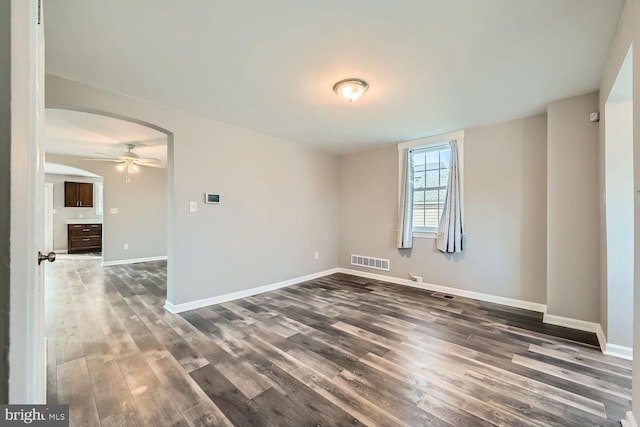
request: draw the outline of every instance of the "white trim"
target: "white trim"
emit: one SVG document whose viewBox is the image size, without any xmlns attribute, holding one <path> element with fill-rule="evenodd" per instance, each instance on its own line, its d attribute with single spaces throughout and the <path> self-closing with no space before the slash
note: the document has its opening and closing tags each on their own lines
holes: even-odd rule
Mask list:
<svg viewBox="0 0 640 427">
<path fill-rule="evenodd" d="M 146 262 L 158 261 L 163 260 L 167 260 L 167 256 L 157 256 L 155 257 L 138 258 L 132 259 L 116 260 L 114 261 L 102 262 L 102 266 L 104 267 L 117 265 L 130 264 Z"/>
<path fill-rule="evenodd" d="M 436 239 L 437 237 L 437 232 L 425 232 L 413 231 L 412 234 L 413 238 Z"/>
<path fill-rule="evenodd" d="M 566 327 L 583 331 L 596 333 L 600 348 L 603 354 L 628 360 L 632 360 L 633 349 L 628 347 L 607 343 L 606 337 L 602 328 L 601 324 L 553 315 L 545 313 L 543 320 L 546 323 L 554 325 Z"/>
<path fill-rule="evenodd" d="M 597 337 L 600 347 L 600 348 L 603 353 L 606 348 L 607 342 L 606 337 L 601 325 L 599 323 L 596 332 L 595 330 Z"/>
<path fill-rule="evenodd" d="M 638 425 L 632 411 L 627 411 L 625 420 L 622 420 L 621 423 L 623 427 L 638 427 Z"/>
<path fill-rule="evenodd" d="M 465 130 L 459 130 L 457 131 L 451 132 L 432 136 L 408 141 L 398 143 L 398 150 L 402 150 L 404 149 L 430 145 L 447 142 L 451 140 L 457 140 L 460 144 L 464 139 Z"/>
<path fill-rule="evenodd" d="M 585 321 L 553 315 L 547 314 L 546 311 L 547 306 L 543 304 L 497 296 L 427 283 L 421 282 L 414 282 L 408 279 L 405 279 L 373 273 L 343 268 L 339 268 L 338 272 L 397 284 L 469 298 L 528 310 L 544 313 L 543 320 L 544 323 L 595 333 L 597 337 L 601 350 L 603 354 L 630 360 L 632 360 L 632 349 L 630 348 L 613 344 L 607 344 L 605 335 L 599 323 Z"/>
<path fill-rule="evenodd" d="M 603 353 L 606 355 L 612 356 L 628 360 L 633 360 L 633 349 L 629 347 L 608 343 L 604 347 Z"/>
<path fill-rule="evenodd" d="M 455 288 L 431 284 L 423 282 L 414 282 L 408 279 L 403 279 L 395 277 L 378 274 L 343 268 L 339 268 L 337 272 L 368 278 L 379 280 L 402 285 L 433 291 L 445 293 L 503 305 L 525 309 L 544 313 L 546 310 L 546 305 L 527 301 L 519 300 L 487 294 Z"/>
<path fill-rule="evenodd" d="M 104 183 L 101 181 L 94 181 L 94 212 L 98 215 L 103 216 L 104 212 Z"/>
<path fill-rule="evenodd" d="M 341 269 L 335 268 L 294 278 L 279 282 L 258 287 L 221 295 L 178 304 L 174 304 L 165 300 L 165 309 L 169 312 L 174 314 L 199 308 L 218 304 L 255 295 L 266 292 L 282 288 L 321 277 L 337 273 Z"/>
<path fill-rule="evenodd" d="M 544 323 L 581 330 L 598 334 L 602 329 L 599 323 L 592 322 L 586 321 L 570 318 L 560 316 L 552 315 L 545 313 L 543 319 Z"/>
</svg>

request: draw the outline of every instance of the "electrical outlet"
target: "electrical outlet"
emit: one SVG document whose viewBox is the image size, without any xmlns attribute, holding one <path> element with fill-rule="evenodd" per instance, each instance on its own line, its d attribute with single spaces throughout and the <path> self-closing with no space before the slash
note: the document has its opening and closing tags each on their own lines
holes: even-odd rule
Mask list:
<svg viewBox="0 0 640 427">
<path fill-rule="evenodd" d="M 319 260 L 320 259 L 320 255 L 318 251 L 317 250 L 314 254 L 314 258 L 315 260 Z"/>
<path fill-rule="evenodd" d="M 118 208 L 110 208 L 110 214 L 118 214 Z"/>
<path fill-rule="evenodd" d="M 128 250 L 129 248 L 129 247 L 128 243 L 125 243 L 124 246 L 124 250 Z"/>
</svg>

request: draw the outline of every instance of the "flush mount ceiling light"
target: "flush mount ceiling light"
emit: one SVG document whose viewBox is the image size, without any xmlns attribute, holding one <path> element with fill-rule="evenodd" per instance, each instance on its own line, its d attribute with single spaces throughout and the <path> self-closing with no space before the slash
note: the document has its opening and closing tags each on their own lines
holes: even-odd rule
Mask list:
<svg viewBox="0 0 640 427">
<path fill-rule="evenodd" d="M 369 87 L 368 83 L 363 80 L 354 78 L 346 79 L 337 82 L 333 87 L 333 89 L 336 94 L 348 102 L 352 102 L 358 100 L 364 93 Z"/>
</svg>

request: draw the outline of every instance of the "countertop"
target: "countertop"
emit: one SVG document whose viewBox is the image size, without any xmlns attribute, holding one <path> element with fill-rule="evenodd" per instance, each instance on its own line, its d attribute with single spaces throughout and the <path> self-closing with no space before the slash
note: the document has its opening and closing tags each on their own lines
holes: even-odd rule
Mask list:
<svg viewBox="0 0 640 427">
<path fill-rule="evenodd" d="M 102 224 L 103 220 L 100 218 L 75 218 L 71 219 L 67 219 L 66 222 L 67 226 L 69 224 Z"/>
</svg>

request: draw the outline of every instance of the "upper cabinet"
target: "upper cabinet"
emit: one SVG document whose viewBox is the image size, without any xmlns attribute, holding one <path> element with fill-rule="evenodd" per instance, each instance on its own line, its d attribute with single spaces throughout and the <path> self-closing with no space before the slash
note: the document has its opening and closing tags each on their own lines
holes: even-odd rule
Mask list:
<svg viewBox="0 0 640 427">
<path fill-rule="evenodd" d="M 65 180 L 65 207 L 93 207 L 93 183 L 67 182 Z"/>
</svg>

